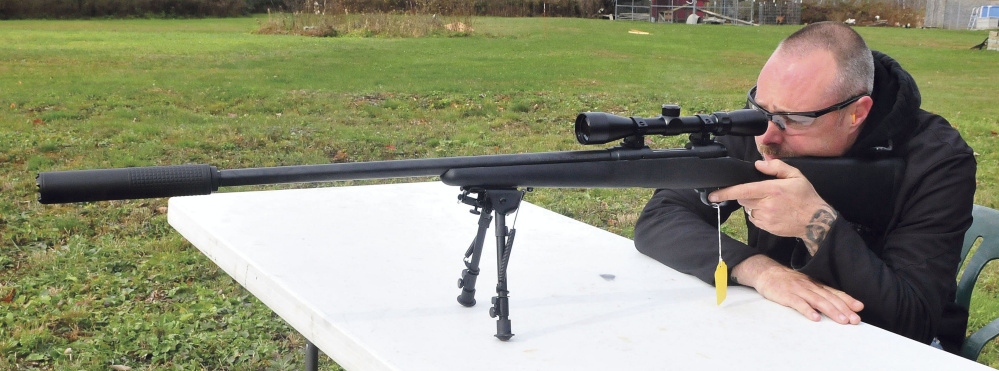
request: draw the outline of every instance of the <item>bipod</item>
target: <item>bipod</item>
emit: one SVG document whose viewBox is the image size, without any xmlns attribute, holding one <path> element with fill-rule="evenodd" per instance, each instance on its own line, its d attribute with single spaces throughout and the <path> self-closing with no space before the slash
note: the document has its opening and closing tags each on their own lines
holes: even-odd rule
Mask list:
<svg viewBox="0 0 999 371">
<path fill-rule="evenodd" d="M 465 266 L 457 285 L 462 290 L 456 300 L 465 307 L 475 306 L 475 285 L 479 272 L 479 263 L 487 229 L 491 220 L 495 219 L 497 258 L 497 282 L 496 289 L 497 295 L 492 298 L 493 307 L 489 311 L 490 317 L 494 318 L 498 317 L 496 337 L 505 341 L 510 339 L 513 335 L 509 318 L 509 301 L 507 285 L 507 267 L 515 235 L 515 229 L 507 229 L 506 216 L 518 209 L 525 192 L 514 188 L 502 189 L 463 188 L 458 198 L 461 203 L 473 206 L 471 213 L 479 215 L 477 234 L 465 254 L 464 261 Z"/>
</svg>

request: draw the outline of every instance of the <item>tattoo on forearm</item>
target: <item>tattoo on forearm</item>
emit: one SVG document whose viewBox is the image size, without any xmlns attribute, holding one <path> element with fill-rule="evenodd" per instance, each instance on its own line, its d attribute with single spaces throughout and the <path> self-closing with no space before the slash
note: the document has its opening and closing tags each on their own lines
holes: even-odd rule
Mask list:
<svg viewBox="0 0 999 371">
<path fill-rule="evenodd" d="M 806 228 L 806 237 L 803 241 L 810 255 L 814 255 L 817 251 L 819 245 L 823 242 L 836 219 L 836 215 L 833 210 L 823 207 L 818 210 L 813 216 Z"/>
</svg>

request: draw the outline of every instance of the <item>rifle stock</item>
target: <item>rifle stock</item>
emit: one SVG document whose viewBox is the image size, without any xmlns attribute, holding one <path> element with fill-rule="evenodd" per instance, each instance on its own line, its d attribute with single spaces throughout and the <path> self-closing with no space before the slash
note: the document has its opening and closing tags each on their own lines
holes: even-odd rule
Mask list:
<svg viewBox="0 0 999 371">
<path fill-rule="evenodd" d="M 775 178 L 756 171 L 754 163 L 729 157 L 710 158 L 682 157 L 591 163 L 576 163 L 452 169 L 442 175 L 441 180 L 446 184 L 466 187 L 489 188 L 547 187 L 552 188 L 626 188 L 705 189 L 710 190 Z M 869 159 L 798 157 L 783 159 L 786 163 L 798 169 L 812 184 L 818 194 L 848 220 L 865 225 L 879 225 L 885 223 L 891 214 L 894 197 L 890 196 L 897 187 L 903 174 L 904 163 L 900 158 Z"/>
</svg>

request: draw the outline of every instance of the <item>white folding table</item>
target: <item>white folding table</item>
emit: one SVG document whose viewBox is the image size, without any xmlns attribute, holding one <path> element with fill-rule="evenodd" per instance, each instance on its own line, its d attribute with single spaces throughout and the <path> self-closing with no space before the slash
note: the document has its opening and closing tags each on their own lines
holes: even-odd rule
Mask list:
<svg viewBox="0 0 999 371">
<path fill-rule="evenodd" d="M 516 219 L 516 239 L 509 264 L 510 316 L 514 336 L 508 342 L 496 339 L 496 321 L 487 314 L 496 281 L 495 249 L 491 227 L 483 253 L 475 306 L 466 308 L 456 302 L 464 255 L 476 231 L 477 217 L 456 200 L 460 189 L 435 182 L 232 193 L 170 199 L 168 222 L 197 248 L 346 370 L 723 370 L 849 370 L 853 369 L 960 370 L 989 368 L 868 325 L 839 325 L 824 317 L 818 324 L 789 309 L 764 299 L 751 288 L 730 287 L 726 302 L 716 306 L 714 287 L 677 272 L 637 252 L 630 240 L 524 202 Z"/>
</svg>

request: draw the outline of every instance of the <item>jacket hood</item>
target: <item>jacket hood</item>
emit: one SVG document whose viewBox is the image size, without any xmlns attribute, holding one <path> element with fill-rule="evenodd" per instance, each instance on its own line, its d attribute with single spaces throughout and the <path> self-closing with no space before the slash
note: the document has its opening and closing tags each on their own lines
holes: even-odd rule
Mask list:
<svg viewBox="0 0 999 371">
<path fill-rule="evenodd" d="M 874 86 L 872 94 L 873 106 L 855 143 L 845 155 L 850 156 L 872 156 L 897 152 L 913 133 L 918 132 L 920 123 L 914 118 L 920 109 L 921 99 L 917 85 L 911 75 L 903 69 L 897 61 L 883 53 L 872 50 L 875 71 Z"/>
</svg>

